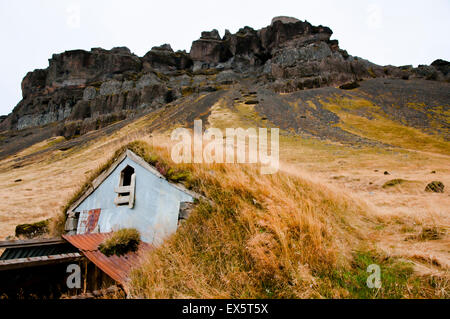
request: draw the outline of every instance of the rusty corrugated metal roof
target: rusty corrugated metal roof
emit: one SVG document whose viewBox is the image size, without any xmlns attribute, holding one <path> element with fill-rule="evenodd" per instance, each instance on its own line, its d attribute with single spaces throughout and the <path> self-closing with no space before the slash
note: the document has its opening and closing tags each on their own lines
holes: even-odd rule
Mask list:
<svg viewBox="0 0 450 319">
<path fill-rule="evenodd" d="M 141 243 L 138 252 L 131 252 L 122 256 L 117 256 L 115 255 L 108 257 L 99 251 L 98 247 L 107 237 L 111 236 L 111 233 L 94 233 L 94 234 L 72 235 L 74 236 L 63 235 L 63 238 L 79 249 L 87 258 L 103 271 L 116 281 L 123 284 L 128 280 L 129 273 L 132 267 L 137 265 L 140 261 L 140 254 L 144 251 L 151 250 L 152 246 L 146 243 Z"/>
</svg>

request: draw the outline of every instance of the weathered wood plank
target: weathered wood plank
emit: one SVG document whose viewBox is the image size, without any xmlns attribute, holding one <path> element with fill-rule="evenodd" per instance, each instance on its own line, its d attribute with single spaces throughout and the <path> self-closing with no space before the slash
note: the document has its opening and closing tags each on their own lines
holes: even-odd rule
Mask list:
<svg viewBox="0 0 450 319">
<path fill-rule="evenodd" d="M 38 239 L 24 240 L 20 240 L 4 241 L 0 242 L 0 248 L 20 248 L 27 247 L 40 246 L 44 246 L 62 244 L 66 243 L 66 241 L 61 238 L 55 238 L 53 239 Z"/>
<path fill-rule="evenodd" d="M 136 174 L 133 174 L 131 178 L 130 194 L 129 197 L 129 208 L 133 208 L 134 207 L 135 193 L 136 178 Z"/>
<path fill-rule="evenodd" d="M 32 257 L 24 258 L 8 260 L 0 260 L 0 271 L 23 268 L 39 266 L 69 262 L 77 261 L 83 258 L 82 254 L 76 253 L 68 253 L 70 254 L 50 255 L 51 256 Z"/>
<path fill-rule="evenodd" d="M 119 196 L 121 197 L 116 197 L 114 201 L 114 202 L 116 205 L 125 204 L 129 204 L 130 200 L 130 196 Z"/>
<path fill-rule="evenodd" d="M 131 193 L 132 189 L 132 187 L 130 186 L 118 186 L 120 187 L 115 187 L 114 192 L 120 194 L 127 193 Z"/>
</svg>

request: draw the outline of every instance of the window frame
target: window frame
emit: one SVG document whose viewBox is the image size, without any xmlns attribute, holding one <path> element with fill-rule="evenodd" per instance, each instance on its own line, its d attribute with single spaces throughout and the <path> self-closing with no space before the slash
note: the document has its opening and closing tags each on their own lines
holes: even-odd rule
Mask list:
<svg viewBox="0 0 450 319">
<path fill-rule="evenodd" d="M 131 165 L 127 165 L 120 173 L 119 182 L 119 186 L 114 188 L 114 191 L 117 195 L 114 200 L 114 204 L 117 206 L 124 206 L 128 205 L 129 209 L 134 207 L 135 197 L 136 177 L 136 173 L 135 169 Z M 125 178 L 125 172 L 128 168 L 132 168 L 133 172 L 130 178 L 130 185 L 123 186 Z"/>
</svg>

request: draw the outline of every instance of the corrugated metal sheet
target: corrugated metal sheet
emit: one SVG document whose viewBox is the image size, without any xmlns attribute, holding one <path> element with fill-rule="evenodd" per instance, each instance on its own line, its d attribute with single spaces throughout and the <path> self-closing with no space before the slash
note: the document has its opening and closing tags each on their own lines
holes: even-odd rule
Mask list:
<svg viewBox="0 0 450 319">
<path fill-rule="evenodd" d="M 21 240 L 17 240 L 1 241 L 0 244 L 0 249 L 3 248 L 19 248 L 26 247 L 41 246 L 62 244 L 66 244 L 66 241 L 61 238 L 51 238 L 49 239 L 37 239 Z"/>
<path fill-rule="evenodd" d="M 66 243 L 62 244 L 58 243 L 59 244 L 40 246 L 27 247 L 13 248 L 8 248 L 4 251 L 0 257 L 0 260 L 7 260 L 36 257 L 58 255 L 63 254 L 74 253 L 79 251 L 72 246 Z"/>
<path fill-rule="evenodd" d="M 128 276 L 131 269 L 139 264 L 140 260 L 140 254 L 144 251 L 152 249 L 151 245 L 142 242 L 138 252 L 132 252 L 119 257 L 115 255 L 108 257 L 99 251 L 98 247 L 107 237 L 111 236 L 111 233 L 97 233 L 93 234 L 73 235 L 74 236 L 63 235 L 63 238 L 79 249 L 87 258 L 103 271 L 116 281 L 123 284 L 128 280 Z"/>
<path fill-rule="evenodd" d="M 4 260 L 0 260 L 0 271 L 15 269 L 21 269 L 29 267 L 42 266 L 60 263 L 65 263 L 77 261 L 83 258 L 79 253 L 69 253 L 67 254 L 63 254 L 44 256 L 33 257 L 14 259 Z"/>
</svg>

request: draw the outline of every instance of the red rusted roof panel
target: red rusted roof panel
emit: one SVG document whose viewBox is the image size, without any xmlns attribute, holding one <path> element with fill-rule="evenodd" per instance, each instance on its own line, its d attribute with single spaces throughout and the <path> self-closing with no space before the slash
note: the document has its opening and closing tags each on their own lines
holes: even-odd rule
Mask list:
<svg viewBox="0 0 450 319">
<path fill-rule="evenodd" d="M 63 235 L 62 237 L 77 248 L 93 263 L 113 279 L 120 283 L 124 284 L 128 279 L 129 273 L 133 266 L 137 266 L 140 261 L 142 252 L 150 250 L 152 246 L 146 243 L 141 243 L 138 252 L 131 252 L 122 256 L 117 256 L 115 255 L 108 257 L 99 251 L 98 247 L 107 237 L 111 236 L 111 233 L 96 233 L 94 234 L 72 235 L 74 236 Z"/>
</svg>

